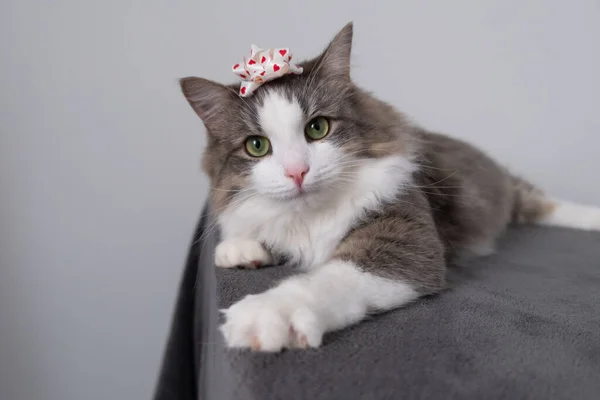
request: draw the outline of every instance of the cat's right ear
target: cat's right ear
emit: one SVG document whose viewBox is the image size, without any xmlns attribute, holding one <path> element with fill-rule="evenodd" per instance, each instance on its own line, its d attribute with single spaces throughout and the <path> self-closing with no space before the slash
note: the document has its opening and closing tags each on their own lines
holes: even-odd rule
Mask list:
<svg viewBox="0 0 600 400">
<path fill-rule="evenodd" d="M 351 22 L 344 26 L 330 43 L 326 49 L 317 60 L 314 70 L 326 79 L 340 78 L 346 81 L 350 81 L 350 73 L 351 55 L 353 32 L 353 23 Z"/>
<path fill-rule="evenodd" d="M 237 100 L 237 95 L 230 87 L 206 79 L 194 77 L 188 77 L 180 79 L 180 86 L 185 97 L 194 110 L 204 123 L 209 130 L 214 129 L 223 115 L 223 111 L 231 108 Z"/>
</svg>

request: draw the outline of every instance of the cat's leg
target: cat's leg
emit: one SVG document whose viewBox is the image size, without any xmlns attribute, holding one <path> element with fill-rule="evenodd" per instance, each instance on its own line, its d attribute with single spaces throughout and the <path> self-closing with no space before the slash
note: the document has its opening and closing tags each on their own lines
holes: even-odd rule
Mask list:
<svg viewBox="0 0 600 400">
<path fill-rule="evenodd" d="M 215 251 L 215 264 L 217 267 L 228 268 L 238 267 L 253 268 L 271 264 L 273 260 L 270 254 L 260 242 L 249 239 L 234 238 L 227 239 L 218 244 Z"/>
<path fill-rule="evenodd" d="M 321 344 L 324 333 L 340 329 L 361 321 L 366 315 L 395 308 L 407 304 L 422 295 L 436 292 L 443 287 L 445 279 L 445 268 L 442 246 L 429 218 L 417 218 L 405 219 L 394 217 L 393 220 L 380 220 L 352 232 L 340 245 L 333 259 L 321 267 L 309 273 L 292 277 L 264 293 L 248 296 L 224 311 L 226 321 L 221 330 L 229 347 L 247 347 L 263 351 L 278 351 L 286 347 L 317 347 Z"/>
<path fill-rule="evenodd" d="M 408 282 L 383 278 L 361 271 L 358 266 L 351 262 L 334 260 L 312 273 L 291 278 L 274 288 L 261 294 L 248 296 L 225 311 L 227 321 L 221 328 L 228 346 L 233 347 L 250 347 L 255 350 L 268 351 L 278 351 L 285 347 L 319 347 L 325 332 L 341 329 L 362 320 L 368 313 L 394 308 L 405 304 L 420 296 L 416 287 Z"/>
</svg>

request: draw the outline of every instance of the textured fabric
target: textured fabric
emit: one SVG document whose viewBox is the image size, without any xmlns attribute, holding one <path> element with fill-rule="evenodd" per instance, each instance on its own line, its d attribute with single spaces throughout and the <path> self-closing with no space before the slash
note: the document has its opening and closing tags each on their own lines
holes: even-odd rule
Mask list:
<svg viewBox="0 0 600 400">
<path fill-rule="evenodd" d="M 192 241 L 181 281 L 174 314 L 156 389 L 154 400 L 193 400 L 197 398 L 197 373 L 196 369 L 197 362 L 194 341 L 194 322 L 198 316 L 201 321 L 202 316 L 196 313 L 196 294 L 195 285 L 201 253 L 201 248 L 198 244 L 207 224 L 206 209 L 205 209 L 197 225 Z"/>
<path fill-rule="evenodd" d="M 568 230 L 531 227 L 511 229 L 499 244 L 497 253 L 452 269 L 449 275 L 450 288 L 441 294 L 420 300 L 410 306 L 380 315 L 348 329 L 327 335 L 320 349 L 286 351 L 277 355 L 225 350 L 217 331 L 216 297 L 220 307 L 226 307 L 246 294 L 261 292 L 295 271 L 287 267 L 275 267 L 253 270 L 214 270 L 211 259 L 216 239 L 209 237 L 200 243 L 203 247 L 198 279 L 204 282 L 202 308 L 196 312 L 198 326 L 204 326 L 204 334 L 197 330 L 194 344 L 201 349 L 199 372 L 199 399 L 340 399 L 345 398 L 402 399 L 596 399 L 600 397 L 600 234 Z"/>
</svg>

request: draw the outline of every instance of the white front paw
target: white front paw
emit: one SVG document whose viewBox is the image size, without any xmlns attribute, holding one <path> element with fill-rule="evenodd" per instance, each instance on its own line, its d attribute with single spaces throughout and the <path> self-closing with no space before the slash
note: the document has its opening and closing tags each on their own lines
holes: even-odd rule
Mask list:
<svg viewBox="0 0 600 400">
<path fill-rule="evenodd" d="M 228 309 L 223 311 L 226 317 L 226 321 L 220 328 L 228 347 L 251 348 L 256 351 L 278 352 L 283 348 L 303 348 L 320 346 L 325 327 L 315 308 L 306 302 L 285 294 L 276 292 L 266 292 L 258 295 L 249 295 Z"/>
<path fill-rule="evenodd" d="M 218 244 L 215 253 L 215 265 L 218 267 L 229 268 L 238 267 L 255 268 L 272 263 L 272 259 L 270 255 L 259 242 L 253 240 L 237 239 L 229 239 Z"/>
</svg>

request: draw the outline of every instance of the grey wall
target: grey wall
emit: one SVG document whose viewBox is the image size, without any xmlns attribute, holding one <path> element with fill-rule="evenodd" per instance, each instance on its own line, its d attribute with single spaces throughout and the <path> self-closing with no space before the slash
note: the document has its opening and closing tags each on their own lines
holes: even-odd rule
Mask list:
<svg viewBox="0 0 600 400">
<path fill-rule="evenodd" d="M 314 56 L 346 21 L 355 20 L 355 80 L 407 112 L 422 125 L 473 141 L 557 195 L 600 205 L 597 173 L 600 169 L 600 118 L 598 112 L 600 85 L 600 4 L 596 1 L 389 1 L 304 1 L 289 7 L 277 1 L 230 2 L 170 1 L 9 1 L 0 3 L 0 399 L 13 400 L 59 399 L 64 400 L 147 399 L 152 392 L 188 241 L 206 193 L 207 182 L 199 171 L 199 155 L 203 145 L 202 126 L 178 92 L 176 78 L 193 74 L 230 81 L 230 65 L 248 52 L 251 41 L 264 47 L 290 46 L 297 56 Z"/>
</svg>

